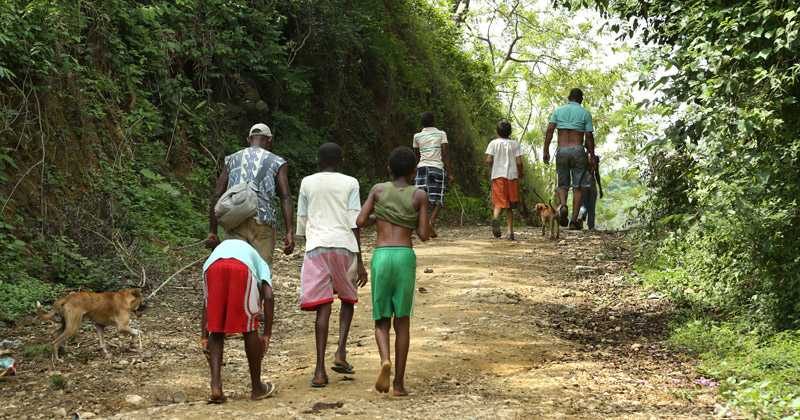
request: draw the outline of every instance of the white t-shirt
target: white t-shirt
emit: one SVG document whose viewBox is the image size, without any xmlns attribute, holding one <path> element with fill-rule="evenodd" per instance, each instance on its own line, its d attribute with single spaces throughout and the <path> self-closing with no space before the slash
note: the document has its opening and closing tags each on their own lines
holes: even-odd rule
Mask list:
<svg viewBox="0 0 800 420">
<path fill-rule="evenodd" d="M 493 156 L 493 163 L 491 175 L 491 179 L 502 178 L 513 180 L 518 178 L 518 173 L 516 163 L 516 158 L 523 155 L 519 141 L 502 138 L 496 138 L 490 142 L 486 150 L 486 154 Z"/>
<path fill-rule="evenodd" d="M 345 248 L 354 253 L 358 253 L 358 245 L 352 229 L 357 227 L 356 220 L 361 208 L 358 182 L 355 178 L 334 172 L 320 172 L 303 178 L 301 183 L 298 200 L 297 221 L 297 235 L 306 237 L 306 253 L 318 247 Z"/>
<path fill-rule="evenodd" d="M 419 149 L 420 153 L 420 160 L 417 167 L 429 166 L 443 169 L 442 152 L 442 144 L 448 144 L 447 137 L 445 132 L 434 127 L 425 127 L 420 132 L 415 134 L 413 140 L 413 147 Z"/>
</svg>

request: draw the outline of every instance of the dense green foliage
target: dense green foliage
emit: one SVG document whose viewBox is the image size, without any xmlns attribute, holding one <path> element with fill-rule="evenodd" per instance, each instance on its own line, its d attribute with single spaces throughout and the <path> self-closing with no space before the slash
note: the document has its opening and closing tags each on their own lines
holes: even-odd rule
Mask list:
<svg viewBox="0 0 800 420">
<path fill-rule="evenodd" d="M 795 2 L 750 0 L 680 2 L 661 0 L 647 1 L 598 1 L 609 12 L 624 19 L 616 28 L 638 41 L 651 72 L 644 72 L 642 85 L 660 93 L 651 100 L 651 110 L 668 116 L 669 128 L 650 143 L 634 145 L 633 152 L 650 158 L 644 173 L 649 195 L 639 209 L 645 242 L 640 259 L 640 269 L 651 284 L 667 290 L 699 319 L 677 330 L 676 340 L 703 354 L 708 372 L 724 380 L 725 395 L 738 405 L 761 417 L 796 413 L 800 407 L 797 371 L 800 355 L 787 349 L 800 345 L 796 333 L 776 333 L 800 328 L 800 215 L 798 199 L 800 192 L 800 86 L 798 56 L 800 49 L 800 10 Z"/>
<path fill-rule="evenodd" d="M 728 315 L 747 315 L 766 327 L 789 328 L 800 327 L 800 250 L 796 243 L 800 228 L 797 196 L 800 192 L 800 105 L 797 101 L 800 92 L 798 56 L 800 21 L 796 5 L 750 1 L 732 3 L 711 1 L 686 4 L 657 0 L 644 9 L 631 2 L 614 5 L 623 15 L 646 16 L 647 20 L 634 20 L 644 25 L 643 42 L 658 42 L 661 46 L 654 51 L 653 64 L 666 67 L 663 77 L 657 71 L 647 86 L 662 87 L 663 101 L 674 120 L 662 143 L 650 149 L 652 161 L 649 183 L 652 194 L 645 209 L 652 231 L 664 240 L 657 253 L 677 270 L 676 293 L 692 288 L 691 301 Z"/>
<path fill-rule="evenodd" d="M 465 194 L 479 194 L 479 154 L 497 119 L 495 92 L 488 68 L 461 51 L 461 34 L 444 12 L 422 0 L 404 2 L 191 0 L 141 2 L 129 0 L 84 1 L 76 3 L 13 0 L 0 2 L 0 201 L 3 222 L 0 226 L 0 319 L 15 319 L 37 299 L 50 299 L 62 286 L 104 288 L 161 277 L 188 252 L 176 248 L 203 238 L 210 187 L 222 157 L 242 146 L 250 124 L 268 122 L 275 135 L 275 151 L 289 159 L 292 183 L 295 189 L 301 177 L 315 171 L 316 146 L 332 140 L 346 148 L 346 171 L 366 183 L 385 177 L 385 156 L 395 145 L 410 144 L 421 111 L 434 110 L 450 139 L 455 171 Z"/>
</svg>

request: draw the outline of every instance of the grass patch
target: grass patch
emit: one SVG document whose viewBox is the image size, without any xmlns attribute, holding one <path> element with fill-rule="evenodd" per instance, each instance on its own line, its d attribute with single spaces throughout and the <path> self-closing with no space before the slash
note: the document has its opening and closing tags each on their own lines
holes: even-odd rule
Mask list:
<svg viewBox="0 0 800 420">
<path fill-rule="evenodd" d="M 720 382 L 720 394 L 733 407 L 750 416 L 770 418 L 800 418 L 800 331 L 784 332 L 769 336 L 763 336 L 747 330 L 745 322 L 716 322 L 706 319 L 695 319 L 675 327 L 670 340 L 672 344 L 697 355 L 701 359 L 700 370 L 703 375 L 715 378 Z"/>
<path fill-rule="evenodd" d="M 52 389 L 57 390 L 61 390 L 66 388 L 68 384 L 67 379 L 63 375 L 59 374 L 55 374 L 50 376 L 50 385 Z"/>
<path fill-rule="evenodd" d="M 22 351 L 22 355 L 27 359 L 40 358 L 44 358 L 49 356 L 51 350 L 51 346 L 45 342 L 40 344 L 33 344 L 25 346 Z"/>
</svg>

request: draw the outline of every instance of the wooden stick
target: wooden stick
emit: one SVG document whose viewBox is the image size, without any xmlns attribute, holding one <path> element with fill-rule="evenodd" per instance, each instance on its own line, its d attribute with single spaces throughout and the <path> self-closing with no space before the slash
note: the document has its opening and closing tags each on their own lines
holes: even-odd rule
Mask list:
<svg viewBox="0 0 800 420">
<path fill-rule="evenodd" d="M 145 298 L 148 300 L 154 296 L 159 290 L 180 273 L 189 268 L 205 260 L 207 257 L 201 257 L 201 258 L 183 267 L 174 273 L 170 276 L 149 295 Z"/>
</svg>

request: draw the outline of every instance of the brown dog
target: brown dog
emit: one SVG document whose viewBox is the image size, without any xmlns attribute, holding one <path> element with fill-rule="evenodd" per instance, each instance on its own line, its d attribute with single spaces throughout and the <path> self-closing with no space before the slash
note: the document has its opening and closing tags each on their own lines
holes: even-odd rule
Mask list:
<svg viewBox="0 0 800 420">
<path fill-rule="evenodd" d="M 101 348 L 106 357 L 111 357 L 105 346 L 103 334 L 105 327 L 114 325 L 119 333 L 124 333 L 138 338 L 138 347 L 142 347 L 140 331 L 130 327 L 129 323 L 132 312 L 138 309 L 143 300 L 141 290 L 137 288 L 131 288 L 113 292 L 73 292 L 55 302 L 52 311 L 48 313 L 43 310 L 41 304 L 37 303 L 37 313 L 41 319 L 51 321 L 57 318 L 61 324 L 58 334 L 52 342 L 53 348 L 53 361 L 60 361 L 59 352 L 67 340 L 78 332 L 84 316 L 88 316 L 95 325 Z"/>
<path fill-rule="evenodd" d="M 550 229 L 550 239 L 558 239 L 560 236 L 560 230 L 556 211 L 551 205 L 543 203 L 536 203 L 536 211 L 542 223 L 542 235 L 545 235 L 548 228 Z"/>
</svg>

